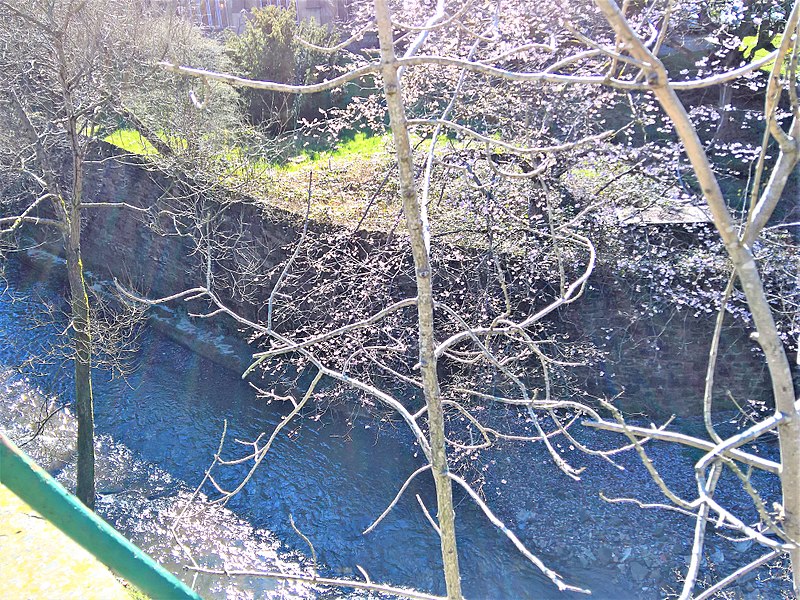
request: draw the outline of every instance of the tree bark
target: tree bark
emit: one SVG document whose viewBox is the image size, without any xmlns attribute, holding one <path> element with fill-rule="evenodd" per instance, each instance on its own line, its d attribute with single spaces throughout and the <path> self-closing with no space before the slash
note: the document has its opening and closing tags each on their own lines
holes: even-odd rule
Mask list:
<svg viewBox="0 0 800 600">
<path fill-rule="evenodd" d="M 440 541 L 448 599 L 454 600 L 462 598 L 455 528 L 455 515 L 452 496 L 452 483 L 448 475 L 449 470 L 447 458 L 443 411 L 437 371 L 434 332 L 434 308 L 429 250 L 426 240 L 425 224 L 419 203 L 414 176 L 413 158 L 395 52 L 389 11 L 386 0 L 375 0 L 375 4 L 382 62 L 381 69 L 399 171 L 400 186 L 404 212 L 412 248 L 416 274 L 419 350 L 419 361 L 428 416 L 432 469 L 437 495 L 437 517 L 441 533 Z"/>
<path fill-rule="evenodd" d="M 95 510 L 95 464 L 93 399 L 91 366 L 92 350 L 89 304 L 81 253 L 81 206 L 83 195 L 83 169 L 85 156 L 77 119 L 73 107 L 72 93 L 68 84 L 62 79 L 64 102 L 69 114 L 66 125 L 71 150 L 72 170 L 72 193 L 69 205 L 64 205 L 66 263 L 70 288 L 71 322 L 73 332 L 75 389 L 75 403 L 78 426 L 77 437 L 77 454 L 76 495 L 88 508 Z"/>
<path fill-rule="evenodd" d="M 94 426 L 93 415 L 93 398 L 91 374 L 91 335 L 89 329 L 90 320 L 88 299 L 83 270 L 80 247 L 80 218 L 73 218 L 69 224 L 68 232 L 65 240 L 68 277 L 70 288 L 70 297 L 74 350 L 75 402 L 78 426 L 77 437 L 77 482 L 76 495 L 89 509 L 94 509 L 95 497 L 95 459 L 93 439 Z"/>
</svg>

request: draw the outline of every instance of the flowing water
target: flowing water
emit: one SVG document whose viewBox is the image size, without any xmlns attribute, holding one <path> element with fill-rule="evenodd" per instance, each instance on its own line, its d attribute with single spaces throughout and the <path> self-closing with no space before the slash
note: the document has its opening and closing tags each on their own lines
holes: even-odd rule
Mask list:
<svg viewBox="0 0 800 600">
<path fill-rule="evenodd" d="M 390 502 L 407 476 L 423 464 L 410 436 L 399 427 L 366 418 L 351 418 L 344 412 L 315 413 L 312 408 L 308 417 L 284 429 L 250 483 L 226 507 L 193 504 L 178 531 L 197 563 L 210 568 L 309 571 L 313 568 L 310 549 L 289 525 L 289 515 L 314 546 L 322 575 L 359 577 L 358 564 L 376 581 L 442 593 L 441 560 L 436 536 L 413 496 L 418 493 L 429 508 L 435 504 L 431 482 L 420 476 L 386 520 L 370 535 L 360 533 Z M 193 574 L 182 569 L 190 560 L 171 537 L 169 528 L 214 456 L 226 421 L 229 453 L 237 440 L 248 442 L 277 425 L 287 411 L 276 403 L 267 406 L 240 377 L 174 343 L 154 331 L 145 330 L 133 372 L 124 380 L 98 371 L 95 376 L 95 402 L 98 455 L 98 512 L 139 546 L 190 582 Z M 56 284 L 26 267 L 9 267 L 0 311 L 0 425 L 18 441 L 25 441 L 44 401 L 70 396 L 70 370 L 47 365 L 45 380 L 18 374 L 13 368 L 55 340 L 65 323 L 31 329 L 31 319 L 43 300 L 63 311 Z M 462 494 L 457 494 L 457 521 L 465 593 L 471 598 L 566 598 L 516 550 Z M 255 578 L 224 578 L 201 574 L 195 585 L 206 598 L 320 597 L 364 597 L 364 592 L 327 591 Z M 51 419 L 44 433 L 24 448 L 68 486 L 74 478 L 73 456 L 75 425 L 68 408 Z M 613 582 L 608 574 L 590 566 L 579 569 L 568 568 L 570 582 L 591 586 L 599 598 L 637 597 L 634 592 Z M 242 474 L 231 469 L 220 477 L 228 485 Z"/>
</svg>

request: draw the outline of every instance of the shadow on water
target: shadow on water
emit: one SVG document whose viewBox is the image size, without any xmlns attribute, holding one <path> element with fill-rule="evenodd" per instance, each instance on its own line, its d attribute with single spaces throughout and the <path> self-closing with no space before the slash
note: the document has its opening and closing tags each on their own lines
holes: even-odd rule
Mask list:
<svg viewBox="0 0 800 600">
<path fill-rule="evenodd" d="M 197 562 L 209 568 L 311 570 L 308 548 L 289 525 L 289 514 L 315 546 L 323 575 L 359 577 L 356 565 L 363 567 L 374 580 L 443 593 L 438 540 L 414 499 L 418 493 L 429 508 L 436 505 L 432 484 L 421 476 L 386 520 L 370 535 L 360 533 L 385 509 L 407 476 L 423 464 L 421 453 L 415 452 L 411 435 L 386 423 L 350 418 L 342 412 L 314 413 L 312 408 L 307 417 L 284 429 L 250 483 L 225 507 L 193 506 L 181 530 Z M 150 330 L 143 337 L 135 371 L 125 380 L 95 373 L 96 428 L 98 436 L 98 511 L 142 547 L 191 581 L 191 574 L 180 570 L 188 560 L 169 535 L 169 526 L 212 459 L 227 420 L 227 457 L 249 450 L 233 440 L 248 442 L 273 428 L 288 411 L 255 398 L 252 389 L 237 376 Z M 465 593 L 471 598 L 568 598 L 576 596 L 560 593 L 497 532 L 474 505 L 457 492 L 457 520 Z M 10 374 L 10 367 L 20 363 L 35 346 L 30 338 L 53 334 L 29 330 L 25 316 L 31 313 L 34 299 L 11 302 L 7 292 L 0 303 L 0 352 L 3 417 L 0 425 L 19 438 L 35 416 L 32 408 L 39 383 Z M 45 436 L 25 449 L 66 483 L 74 477 L 71 451 L 75 426 L 67 412 L 54 419 Z M 211 597 L 317 597 L 322 593 L 296 585 L 253 579 L 223 580 L 202 575 L 198 590 Z M 567 580 L 594 588 L 596 598 L 630 597 L 597 568 L 566 569 Z M 55 285 L 23 266 L 23 271 L 9 269 L 7 278 L 23 297 L 37 295 L 59 302 Z M 71 385 L 66 371 L 52 372 L 57 382 L 54 393 L 68 396 Z M 230 469 L 219 478 L 227 485 L 241 477 L 241 470 Z M 329 597 L 342 597 L 338 590 Z"/>
</svg>

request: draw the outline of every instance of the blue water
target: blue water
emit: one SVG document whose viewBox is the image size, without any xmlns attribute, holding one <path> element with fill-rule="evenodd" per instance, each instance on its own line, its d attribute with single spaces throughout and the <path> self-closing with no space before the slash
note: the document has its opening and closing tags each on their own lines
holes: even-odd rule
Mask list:
<svg viewBox="0 0 800 600">
<path fill-rule="evenodd" d="M 432 482 L 420 476 L 388 518 L 367 537 L 360 533 L 390 502 L 406 477 L 424 463 L 410 436 L 399 426 L 340 410 L 317 413 L 313 407 L 281 433 L 267 457 L 245 489 L 223 508 L 194 504 L 180 531 L 198 563 L 212 568 L 311 570 L 310 550 L 289 525 L 289 514 L 314 545 L 322 574 L 358 577 L 358 564 L 376 581 L 442 593 L 441 561 L 437 537 L 413 497 L 418 493 L 429 508 L 435 506 Z M 169 527 L 214 456 L 226 421 L 227 441 L 223 456 L 242 456 L 249 448 L 233 440 L 252 441 L 262 432 L 270 432 L 290 408 L 257 399 L 252 388 L 237 376 L 145 327 L 131 372 L 124 380 L 97 370 L 94 381 L 98 463 L 98 511 L 136 542 L 190 582 L 192 574 L 181 569 L 188 559 L 170 536 Z M 7 269 L 8 288 L 0 300 L 0 362 L 3 415 L 0 425 L 21 441 L 36 413 L 33 407 L 50 398 L 57 403 L 69 399 L 71 386 L 68 364 L 39 366 L 45 378 L 17 376 L 11 369 L 55 342 L 64 325 L 63 317 L 32 331 L 31 322 L 44 299 L 58 310 L 65 310 L 57 280 L 12 264 Z M 457 492 L 457 523 L 465 594 L 470 598 L 571 598 L 561 593 L 513 548 L 471 503 Z M 46 435 L 25 448 L 68 485 L 74 476 L 71 449 L 74 425 L 68 409 L 52 420 Z M 200 592 L 211 597 L 316 597 L 322 591 L 253 578 L 224 579 L 202 575 L 197 583 Z M 565 567 L 569 582 L 591 586 L 599 598 L 637 597 L 633 592 L 613 583 L 611 576 L 593 567 L 581 568 Z M 222 485 L 232 485 L 242 476 L 241 467 L 216 472 Z M 209 486 L 201 497 L 214 496 Z M 342 597 L 339 589 L 328 596 Z"/>
</svg>

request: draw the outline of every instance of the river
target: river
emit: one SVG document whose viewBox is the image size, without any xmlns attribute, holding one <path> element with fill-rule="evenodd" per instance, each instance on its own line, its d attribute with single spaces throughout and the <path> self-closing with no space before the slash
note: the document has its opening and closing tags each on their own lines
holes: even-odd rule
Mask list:
<svg viewBox="0 0 800 600">
<path fill-rule="evenodd" d="M 178 531 L 197 563 L 209 568 L 309 571 L 313 568 L 309 548 L 290 526 L 290 517 L 315 546 L 320 574 L 360 578 L 356 565 L 363 567 L 375 581 L 443 593 L 438 539 L 413 497 L 418 493 L 429 508 L 435 504 L 432 483 L 420 476 L 385 521 L 366 537 L 361 532 L 388 505 L 407 476 L 423 464 L 410 436 L 399 426 L 341 411 L 316 412 L 311 408 L 303 419 L 285 429 L 250 483 L 224 507 L 193 502 Z M 191 583 L 194 574 L 183 569 L 189 558 L 171 537 L 170 526 L 209 466 L 226 422 L 229 457 L 237 449 L 234 440 L 250 441 L 273 428 L 288 411 L 275 403 L 266 405 L 241 378 L 146 327 L 130 375 L 119 379 L 97 370 L 94 381 L 98 464 L 98 512 L 139 546 Z M 70 397 L 70 370 L 53 364 L 38 367 L 44 378 L 19 374 L 15 367 L 55 342 L 64 320 L 32 330 L 31 322 L 44 300 L 57 310 L 64 310 L 55 282 L 42 273 L 10 263 L 6 271 L 6 289 L 0 300 L 0 426 L 17 441 L 25 441 L 44 401 Z M 457 492 L 457 522 L 465 595 L 475 599 L 570 598 L 579 596 L 561 593 L 502 536 L 464 495 Z M 519 522 L 529 539 L 550 538 L 538 545 L 564 561 L 550 566 L 562 570 L 570 583 L 592 587 L 596 598 L 654 597 L 619 577 L 621 570 L 598 559 L 575 564 L 575 544 L 595 544 L 600 540 L 582 541 L 579 516 L 572 532 L 568 524 L 560 529 L 552 518 L 553 531 L 536 531 L 537 505 L 515 506 L 513 491 L 487 491 L 487 497 Z M 328 591 L 252 577 L 227 578 L 201 574 L 195 583 L 199 593 L 208 598 L 366 597 L 363 592 Z M 68 408 L 49 421 L 46 431 L 24 449 L 67 486 L 74 480 L 73 458 L 75 423 Z M 566 507 L 574 502 L 591 511 L 602 501 L 580 495 L 562 501 Z M 535 466 L 526 485 L 537 488 L 540 466 Z M 231 484 L 242 472 L 221 473 L 221 482 Z M 598 509 L 600 514 L 628 515 L 616 507 Z M 526 467 L 513 469 L 524 482 Z M 559 493 L 540 501 L 558 502 Z M 614 523 L 628 517 L 612 516 Z"/>
</svg>

